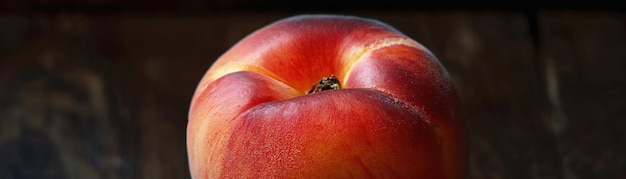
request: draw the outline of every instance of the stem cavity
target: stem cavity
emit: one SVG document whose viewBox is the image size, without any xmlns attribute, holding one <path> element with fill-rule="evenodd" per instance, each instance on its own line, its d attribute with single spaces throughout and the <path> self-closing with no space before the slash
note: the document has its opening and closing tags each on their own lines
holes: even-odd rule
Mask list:
<svg viewBox="0 0 626 179">
<path fill-rule="evenodd" d="M 310 94 L 327 90 L 333 90 L 340 89 L 341 87 L 339 80 L 333 75 L 332 73 L 330 77 L 325 77 L 316 84 L 312 86 L 311 90 L 308 91 L 307 94 Z"/>
</svg>

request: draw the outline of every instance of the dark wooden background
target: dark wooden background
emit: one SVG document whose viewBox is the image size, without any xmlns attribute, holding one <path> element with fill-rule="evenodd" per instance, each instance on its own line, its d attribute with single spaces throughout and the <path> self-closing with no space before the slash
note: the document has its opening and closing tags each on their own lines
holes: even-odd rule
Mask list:
<svg viewBox="0 0 626 179">
<path fill-rule="evenodd" d="M 523 3 L 493 4 L 482 6 L 444 2 L 418 5 L 397 0 L 384 1 L 351 1 L 343 5 L 324 0 L 299 2 L 262 0 L 214 1 L 189 0 L 179 1 L 65 0 L 1 2 L 0 8 L 0 179 L 9 178 L 189 178 L 185 142 L 188 105 L 196 84 L 215 59 L 240 39 L 254 30 L 281 18 L 304 13 L 328 13 L 354 15 L 377 19 L 393 26 L 426 46 L 437 56 L 452 76 L 462 98 L 468 130 L 469 148 L 468 178 L 626 178 L 626 15 L 618 6 L 579 4 L 531 6 L 524 8 Z"/>
</svg>

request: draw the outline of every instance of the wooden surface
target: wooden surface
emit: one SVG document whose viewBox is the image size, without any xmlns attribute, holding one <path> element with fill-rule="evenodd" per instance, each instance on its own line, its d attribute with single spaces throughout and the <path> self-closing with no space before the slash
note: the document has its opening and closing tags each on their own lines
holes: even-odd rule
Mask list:
<svg viewBox="0 0 626 179">
<path fill-rule="evenodd" d="M 185 139 L 188 106 L 195 86 L 205 71 L 217 57 L 244 36 L 269 23 L 297 13 L 273 12 L 225 13 L 198 15 L 75 13 L 56 13 L 0 16 L 0 178 L 189 178 Z M 390 12 L 363 10 L 343 13 L 378 19 L 393 26 L 423 44 L 435 54 L 453 77 L 461 95 L 468 129 L 469 149 L 468 178 L 626 178 L 626 89 L 626 14 L 613 12 L 539 11 L 530 14 L 512 11 L 406 11 Z"/>
</svg>

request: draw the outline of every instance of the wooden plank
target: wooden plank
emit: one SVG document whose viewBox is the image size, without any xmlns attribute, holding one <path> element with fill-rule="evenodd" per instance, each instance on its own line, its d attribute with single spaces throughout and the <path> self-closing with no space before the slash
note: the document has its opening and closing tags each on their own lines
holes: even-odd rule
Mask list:
<svg viewBox="0 0 626 179">
<path fill-rule="evenodd" d="M 626 178 L 626 142 L 626 131 L 621 128 L 626 125 L 626 112 L 625 108 L 626 104 L 626 18 L 625 14 L 607 13 L 561 12 L 544 11 L 540 14 L 541 58 L 544 64 L 546 90 L 552 113 L 547 121 L 552 124 L 554 133 L 557 137 L 564 177 L 569 178 Z"/>
</svg>

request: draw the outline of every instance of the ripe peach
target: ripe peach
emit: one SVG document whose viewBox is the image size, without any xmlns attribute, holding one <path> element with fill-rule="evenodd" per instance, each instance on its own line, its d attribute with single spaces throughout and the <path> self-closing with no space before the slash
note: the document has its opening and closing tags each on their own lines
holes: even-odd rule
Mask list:
<svg viewBox="0 0 626 179">
<path fill-rule="evenodd" d="M 327 178 L 331 177 L 378 178 L 463 178 L 465 174 L 466 157 L 463 124 L 456 90 L 445 69 L 428 49 L 395 29 L 379 21 L 359 17 L 335 15 L 301 15 L 280 20 L 258 30 L 243 39 L 219 58 L 210 68 L 199 83 L 190 106 L 187 138 L 190 169 L 193 178 L 283 178 Z"/>
</svg>

